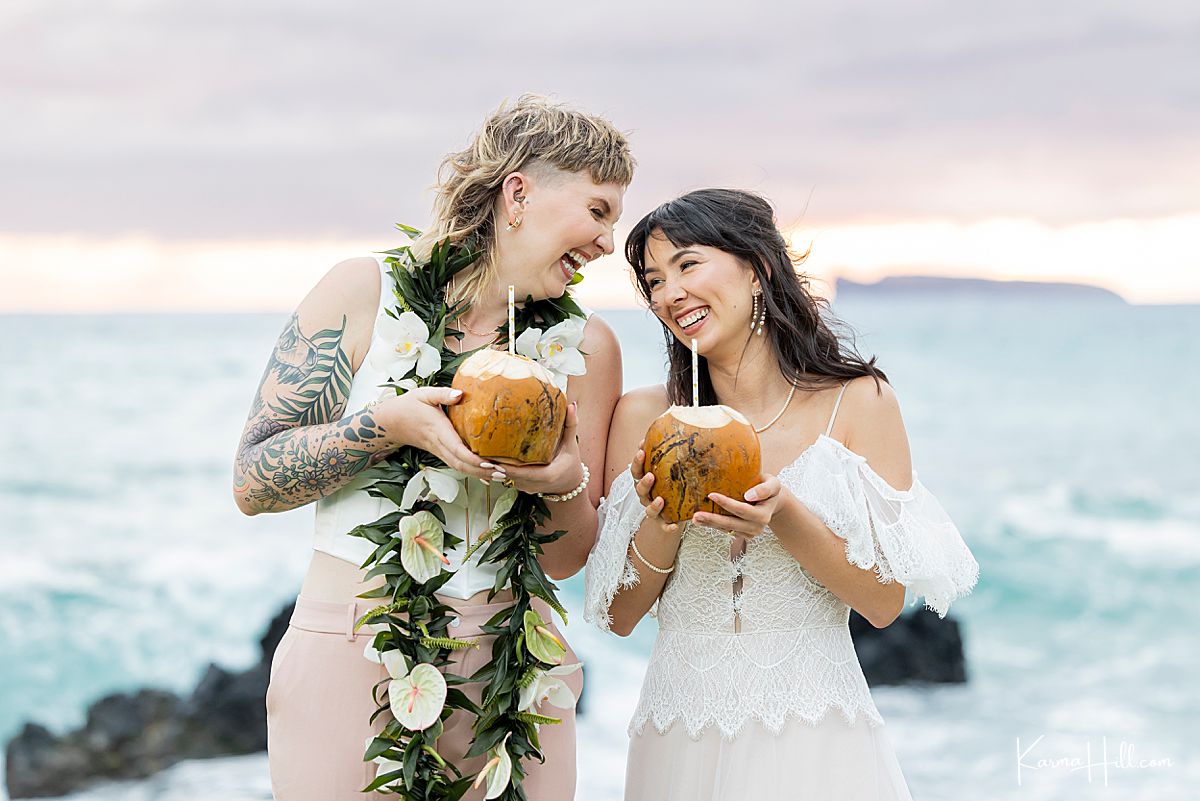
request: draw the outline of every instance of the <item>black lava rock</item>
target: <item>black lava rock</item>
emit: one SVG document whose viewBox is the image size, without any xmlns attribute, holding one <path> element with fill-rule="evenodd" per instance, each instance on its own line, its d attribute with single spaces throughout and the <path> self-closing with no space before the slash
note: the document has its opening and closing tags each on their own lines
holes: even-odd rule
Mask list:
<svg viewBox="0 0 1200 801">
<path fill-rule="evenodd" d="M 864 674 L 870 686 L 933 683 L 963 683 L 967 680 L 962 638 L 958 622 L 950 618 L 941 619 L 932 611 L 922 609 L 901 616 L 886 628 L 878 629 L 851 610 L 850 630 Z"/>
<path fill-rule="evenodd" d="M 244 672 L 233 673 L 211 664 L 188 700 L 163 690 L 145 689 L 133 694 L 116 694 L 100 699 L 89 708 L 84 728 L 57 737 L 39 724 L 29 723 L 7 744 L 5 782 L 10 799 L 59 796 L 105 780 L 145 778 L 181 760 L 258 752 L 266 748 L 265 696 L 272 658 L 293 611 L 290 604 L 273 619 L 261 641 L 262 653 L 258 664 Z"/>
</svg>

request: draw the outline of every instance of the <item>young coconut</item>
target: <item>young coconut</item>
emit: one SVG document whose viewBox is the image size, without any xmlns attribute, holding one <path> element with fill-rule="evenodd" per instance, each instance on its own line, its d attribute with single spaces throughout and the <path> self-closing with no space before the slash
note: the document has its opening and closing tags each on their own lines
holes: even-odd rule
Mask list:
<svg viewBox="0 0 1200 801">
<path fill-rule="evenodd" d="M 723 405 L 693 407 L 673 406 L 652 423 L 645 437 L 645 470 L 656 476 L 652 494 L 664 498 L 663 519 L 672 522 L 688 521 L 697 510 L 723 515 L 725 511 L 706 497 L 715 492 L 737 499 L 759 482 L 761 471 L 761 451 L 757 435 L 747 419 L 735 410 Z"/>
<path fill-rule="evenodd" d="M 557 451 L 566 420 L 567 404 L 565 394 L 556 386 L 550 373 L 538 363 L 526 357 L 492 349 L 482 349 L 466 359 L 459 368 L 452 382 L 452 387 L 463 391 L 462 401 L 447 407 L 449 419 L 469 449 L 480 457 L 501 463 L 518 464 L 548 464 Z"/>
</svg>

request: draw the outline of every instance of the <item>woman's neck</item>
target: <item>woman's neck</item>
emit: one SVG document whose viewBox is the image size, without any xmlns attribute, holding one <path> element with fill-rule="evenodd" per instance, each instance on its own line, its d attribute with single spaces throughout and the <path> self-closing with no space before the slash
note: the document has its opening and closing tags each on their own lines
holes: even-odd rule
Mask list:
<svg viewBox="0 0 1200 801">
<path fill-rule="evenodd" d="M 742 352 L 728 355 L 713 354 L 707 361 L 709 375 L 719 403 L 734 408 L 760 424 L 776 413 L 791 387 L 781 370 L 768 341 L 763 338 L 755 336 Z"/>
<path fill-rule="evenodd" d="M 459 318 L 468 326 L 478 331 L 492 331 L 501 326 L 507 319 L 508 313 L 507 309 L 508 303 L 507 283 L 499 280 L 490 283 L 483 289 L 478 300 L 467 307 Z"/>
</svg>

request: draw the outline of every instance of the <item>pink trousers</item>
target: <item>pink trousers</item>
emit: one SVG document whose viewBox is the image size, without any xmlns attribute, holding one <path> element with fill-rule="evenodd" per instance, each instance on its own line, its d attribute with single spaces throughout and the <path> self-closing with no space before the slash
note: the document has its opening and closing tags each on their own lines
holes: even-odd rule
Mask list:
<svg viewBox="0 0 1200 801">
<path fill-rule="evenodd" d="M 365 659 L 363 652 L 371 634 L 353 632 L 354 621 L 370 607 L 362 599 L 342 603 L 313 600 L 300 596 L 287 631 L 275 651 L 267 694 L 268 758 L 275 801 L 363 801 L 384 796 L 359 792 L 375 778 L 376 764 L 363 761 L 365 740 L 385 726 L 386 716 L 368 722 L 375 709 L 370 689 L 387 675 L 384 668 Z M 546 763 L 526 762 L 528 775 L 522 784 L 530 801 L 562 801 L 574 798 L 576 774 L 575 711 L 551 707 L 538 710 L 562 719 L 562 723 L 542 726 L 538 734 Z M 480 626 L 509 603 L 461 607 L 452 637 L 478 639 L 481 647 L 454 652 L 451 672 L 470 677 L 490 659 L 492 638 L 481 634 Z M 472 739 L 472 716 L 457 711 L 450 717 L 436 747 L 441 755 L 467 775 L 474 775 L 484 766 L 484 757 L 462 758 Z M 582 690 L 582 669 L 564 678 L 577 697 Z M 483 686 L 469 683 L 461 688 L 477 703 Z M 550 610 L 540 600 L 533 603 L 545 620 L 552 621 Z M 483 786 L 464 795 L 464 801 L 483 799 Z M 564 665 L 579 661 L 569 646 Z"/>
</svg>

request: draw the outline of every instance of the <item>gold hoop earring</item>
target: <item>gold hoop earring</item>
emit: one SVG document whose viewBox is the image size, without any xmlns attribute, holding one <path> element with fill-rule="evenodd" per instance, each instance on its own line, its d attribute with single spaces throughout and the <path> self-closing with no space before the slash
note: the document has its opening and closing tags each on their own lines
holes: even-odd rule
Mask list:
<svg viewBox="0 0 1200 801">
<path fill-rule="evenodd" d="M 508 231 L 512 231 L 520 227 L 522 222 L 522 218 L 518 217 L 513 221 L 508 224 L 505 230 Z"/>
</svg>

